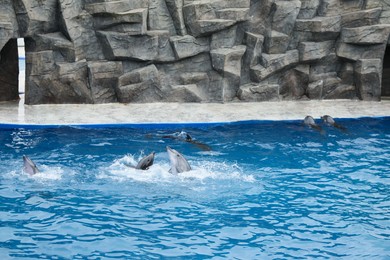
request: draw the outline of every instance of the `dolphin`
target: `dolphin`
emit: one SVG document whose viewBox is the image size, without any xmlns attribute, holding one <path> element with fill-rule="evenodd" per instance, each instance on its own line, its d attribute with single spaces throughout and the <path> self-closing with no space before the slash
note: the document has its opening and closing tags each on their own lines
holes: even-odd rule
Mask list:
<svg viewBox="0 0 390 260">
<path fill-rule="evenodd" d="M 337 124 L 332 117 L 328 115 L 325 115 L 320 118 L 323 119 L 324 123 L 326 123 L 328 125 L 332 126 L 341 130 L 347 130 L 344 126 Z"/>
<path fill-rule="evenodd" d="M 171 170 L 170 171 L 174 174 L 182 173 L 183 172 L 190 171 L 191 169 L 190 165 L 189 164 L 182 154 L 173 149 L 168 146 L 166 147 L 169 157 L 171 166 Z"/>
<path fill-rule="evenodd" d="M 39 172 L 39 171 L 35 163 L 28 157 L 24 155 L 23 154 L 24 170 L 24 171 L 31 175 L 33 175 Z"/>
<path fill-rule="evenodd" d="M 190 135 L 186 132 L 185 131 L 181 131 L 181 132 L 177 134 L 177 137 L 184 139 L 186 141 L 191 141 L 193 139 L 191 135 Z"/>
<path fill-rule="evenodd" d="M 304 125 L 308 126 L 321 132 L 323 131 L 321 127 L 315 123 L 314 119 L 312 118 L 314 117 L 307 115 L 304 119 Z"/>
<path fill-rule="evenodd" d="M 136 169 L 145 170 L 149 169 L 149 167 L 153 165 L 154 160 L 155 152 L 152 152 L 152 153 L 142 158 L 139 162 L 135 168 Z"/>
<path fill-rule="evenodd" d="M 176 133 L 169 135 L 165 135 L 161 137 L 164 138 L 169 138 L 186 142 L 193 144 L 199 148 L 204 151 L 210 151 L 212 150 L 211 147 L 198 141 L 194 139 L 193 139 L 191 135 L 184 131 L 179 132 L 181 133 Z"/>
</svg>

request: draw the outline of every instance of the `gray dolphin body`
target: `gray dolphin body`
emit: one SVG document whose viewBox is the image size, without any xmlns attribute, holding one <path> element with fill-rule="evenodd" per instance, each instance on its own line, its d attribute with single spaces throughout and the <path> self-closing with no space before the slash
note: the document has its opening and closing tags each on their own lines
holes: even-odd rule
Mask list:
<svg viewBox="0 0 390 260">
<path fill-rule="evenodd" d="M 142 170 L 146 170 L 151 166 L 153 165 L 155 153 L 153 151 L 152 153 L 142 158 L 139 162 L 135 168 L 138 169 Z"/>
<path fill-rule="evenodd" d="M 186 132 L 182 131 L 180 133 L 176 133 L 169 135 L 165 135 L 161 137 L 165 138 L 169 138 L 186 142 L 193 144 L 199 148 L 204 151 L 210 151 L 212 150 L 211 147 L 192 138 L 193 137 Z"/>
<path fill-rule="evenodd" d="M 336 123 L 334 119 L 330 116 L 329 115 L 325 115 L 321 117 L 326 124 L 342 130 L 346 130 L 347 129 L 343 126 Z"/>
<path fill-rule="evenodd" d="M 33 175 L 39 172 L 39 171 L 35 163 L 28 157 L 24 155 L 23 154 L 24 170 L 24 171 L 31 175 Z"/>
<path fill-rule="evenodd" d="M 173 149 L 168 146 L 166 148 L 169 156 L 171 167 L 171 172 L 174 174 L 176 174 L 192 170 L 189 164 L 182 154 Z"/>
<path fill-rule="evenodd" d="M 315 122 L 312 116 L 306 116 L 304 119 L 304 125 L 308 126 L 321 132 L 322 132 L 322 128 L 318 125 Z"/>
</svg>

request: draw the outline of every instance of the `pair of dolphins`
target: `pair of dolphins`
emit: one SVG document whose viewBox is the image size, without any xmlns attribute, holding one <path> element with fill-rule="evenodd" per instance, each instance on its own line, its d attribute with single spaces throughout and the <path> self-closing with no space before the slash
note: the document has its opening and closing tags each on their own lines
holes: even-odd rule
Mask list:
<svg viewBox="0 0 390 260">
<path fill-rule="evenodd" d="M 166 148 L 170 161 L 171 168 L 170 172 L 174 174 L 182 173 L 188 171 L 192 170 L 188 162 L 181 153 L 167 146 Z M 142 170 L 146 170 L 153 165 L 154 160 L 155 152 L 152 152 L 152 153 L 142 158 L 139 162 L 134 168 L 137 169 Z"/>
<path fill-rule="evenodd" d="M 341 130 L 344 130 L 345 132 L 346 128 L 345 127 L 336 123 L 334 119 L 330 116 L 329 115 L 325 115 L 321 117 L 321 118 L 326 125 L 332 126 Z M 304 125 L 308 126 L 312 128 L 322 132 L 323 131 L 321 127 L 322 126 L 317 125 L 314 120 L 313 117 L 308 115 L 304 119 Z"/>
<path fill-rule="evenodd" d="M 168 146 L 166 148 L 169 156 L 171 168 L 171 173 L 176 174 L 192 170 L 189 164 L 182 154 Z M 153 165 L 155 152 L 152 153 L 142 158 L 139 162 L 134 168 L 141 170 L 146 170 Z M 24 171 L 31 175 L 38 173 L 40 173 L 35 163 L 27 156 L 23 155 Z"/>
</svg>

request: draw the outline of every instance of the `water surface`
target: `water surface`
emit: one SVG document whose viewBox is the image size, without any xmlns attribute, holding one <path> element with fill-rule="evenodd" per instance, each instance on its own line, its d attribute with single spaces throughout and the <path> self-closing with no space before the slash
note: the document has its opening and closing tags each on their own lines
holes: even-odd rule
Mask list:
<svg viewBox="0 0 390 260">
<path fill-rule="evenodd" d="M 0 128 L 0 259 L 17 258 L 84 259 L 116 258 L 143 259 L 178 258 L 249 259 L 322 258 L 369 259 L 390 259 L 390 118 L 364 118 L 360 119 L 338 120 L 349 130 L 345 131 L 324 126 L 323 133 L 305 127 L 298 121 L 272 122 L 246 122 L 231 124 L 201 125 L 157 125 L 106 127 Z M 171 175 L 168 156 L 165 149 L 167 145 L 183 153 L 192 167 L 192 171 L 175 175 Z M 152 151 L 156 152 L 155 163 L 148 171 L 140 171 L 129 167 Z M 211 152 L 191 143 L 163 136 L 186 130 L 196 141 L 210 146 Z M 38 166 L 41 172 L 31 177 L 22 170 L 22 155 L 28 155 Z"/>
</svg>

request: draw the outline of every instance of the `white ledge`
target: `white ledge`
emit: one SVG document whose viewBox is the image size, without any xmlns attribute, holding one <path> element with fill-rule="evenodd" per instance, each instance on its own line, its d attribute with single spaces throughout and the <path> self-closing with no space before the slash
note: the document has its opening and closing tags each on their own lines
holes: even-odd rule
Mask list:
<svg viewBox="0 0 390 260">
<path fill-rule="evenodd" d="M 21 102 L 0 102 L 0 124 L 10 124 L 55 125 L 108 124 L 129 124 L 152 123 L 199 123 L 230 122 L 252 120 L 299 120 L 308 115 L 318 118 L 323 115 L 328 114 L 335 118 L 379 117 L 390 116 L 390 101 L 375 102 L 343 100 L 326 100 L 322 101 L 292 101 L 245 103 L 153 103 L 121 104 L 117 103 L 105 104 L 70 104 L 48 105 L 25 105 Z"/>
</svg>

